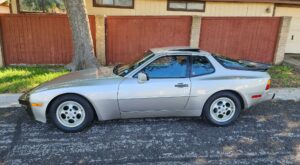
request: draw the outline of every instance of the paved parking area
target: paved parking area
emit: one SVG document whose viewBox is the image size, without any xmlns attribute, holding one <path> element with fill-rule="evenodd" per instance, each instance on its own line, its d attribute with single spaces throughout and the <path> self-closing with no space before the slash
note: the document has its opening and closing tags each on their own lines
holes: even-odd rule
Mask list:
<svg viewBox="0 0 300 165">
<path fill-rule="evenodd" d="M 69 134 L 63 133 L 57 129 L 51 124 L 43 124 L 35 122 L 30 119 L 22 108 L 4 108 L 0 109 L 0 164 L 88 164 L 158 164 L 267 164 L 300 164 L 300 102 L 288 101 L 279 101 L 277 102 L 267 102 L 254 107 L 250 110 L 244 111 L 237 122 L 233 125 L 228 127 L 215 127 L 210 125 L 198 118 L 172 118 L 117 120 L 102 122 L 97 122 L 89 129 L 81 133 Z"/>
</svg>

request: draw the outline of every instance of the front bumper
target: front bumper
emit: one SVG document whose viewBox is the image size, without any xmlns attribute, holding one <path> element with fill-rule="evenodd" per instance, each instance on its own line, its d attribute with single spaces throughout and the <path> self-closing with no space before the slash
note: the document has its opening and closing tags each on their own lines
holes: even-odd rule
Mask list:
<svg viewBox="0 0 300 165">
<path fill-rule="evenodd" d="M 24 107 L 26 111 L 30 117 L 30 118 L 35 119 L 34 116 L 33 112 L 31 108 L 31 106 L 29 100 L 29 96 L 26 92 L 25 94 L 21 95 L 18 101 L 19 101 L 19 102 L 22 106 L 23 107 Z"/>
</svg>

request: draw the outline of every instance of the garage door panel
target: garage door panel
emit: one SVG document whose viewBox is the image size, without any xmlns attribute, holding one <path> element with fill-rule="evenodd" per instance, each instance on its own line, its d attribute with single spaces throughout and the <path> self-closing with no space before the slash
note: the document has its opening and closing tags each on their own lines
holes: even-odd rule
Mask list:
<svg viewBox="0 0 300 165">
<path fill-rule="evenodd" d="M 295 30 L 298 31 L 296 30 L 300 31 L 300 17 L 295 18 L 294 16 L 291 20 L 290 28 L 291 30 Z"/>
<path fill-rule="evenodd" d="M 290 32 L 288 36 L 288 41 L 290 44 L 295 43 L 300 43 L 300 31 L 292 31 L 294 32 Z M 299 46 L 300 48 L 300 45 Z"/>
<path fill-rule="evenodd" d="M 111 64 L 122 63 L 126 64 L 131 62 L 141 57 L 145 51 L 151 48 L 159 47 L 172 46 L 188 46 L 190 38 L 190 29 L 192 21 L 192 17 L 188 16 L 119 16 L 113 16 L 107 17 L 106 32 L 106 38 L 107 42 L 106 47 L 106 56 L 107 64 Z"/>
<path fill-rule="evenodd" d="M 290 25 L 289 34 L 285 51 L 287 53 L 291 53 L 300 54 L 300 14 L 300 8 L 294 7 L 290 6 L 292 7 L 276 7 L 275 14 L 277 16 L 288 16 L 292 17 Z"/>
<path fill-rule="evenodd" d="M 291 31 L 289 34 L 287 42 L 286 51 L 286 53 L 300 53 L 300 31 Z"/>
<path fill-rule="evenodd" d="M 277 37 L 279 30 L 280 18 L 276 17 L 271 18 L 261 17 L 203 17 L 201 23 L 201 28 L 199 44 L 200 48 L 208 51 L 220 54 L 236 59 L 242 59 L 255 61 L 268 63 L 272 63 L 274 58 L 275 50 L 277 42 Z"/>
<path fill-rule="evenodd" d="M 6 15 L 1 15 L 1 23 L 2 39 L 4 58 L 6 65 L 15 64 L 66 64 L 71 61 L 73 52 L 72 37 L 70 26 L 66 15 L 52 15 L 48 14 L 44 15 L 40 14 L 8 14 Z M 90 24 L 90 28 L 94 44 L 96 43 L 95 36 L 96 32 L 95 25 L 95 16 L 89 16 Z"/>
</svg>

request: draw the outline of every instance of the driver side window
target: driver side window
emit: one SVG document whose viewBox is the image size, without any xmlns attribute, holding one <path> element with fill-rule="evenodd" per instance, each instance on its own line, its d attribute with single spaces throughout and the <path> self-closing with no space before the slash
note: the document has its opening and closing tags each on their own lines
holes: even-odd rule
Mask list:
<svg viewBox="0 0 300 165">
<path fill-rule="evenodd" d="M 187 74 L 187 68 L 188 56 L 166 56 L 157 59 L 143 69 L 143 72 L 147 74 L 150 79 L 153 78 L 185 78 Z"/>
</svg>

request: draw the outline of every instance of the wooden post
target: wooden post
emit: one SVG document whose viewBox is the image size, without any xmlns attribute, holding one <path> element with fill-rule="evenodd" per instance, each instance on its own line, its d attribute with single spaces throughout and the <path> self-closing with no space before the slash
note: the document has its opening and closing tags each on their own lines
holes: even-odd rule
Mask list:
<svg viewBox="0 0 300 165">
<path fill-rule="evenodd" d="M 106 65 L 106 53 L 105 48 L 106 42 L 105 37 L 105 16 L 101 16 L 99 15 L 95 16 L 96 28 L 96 46 L 95 44 L 96 50 L 96 56 L 101 65 Z"/>
<path fill-rule="evenodd" d="M 1 45 L 0 48 L 1 46 L 0 55 L 0 67 L 4 67 L 4 61 L 2 47 L 2 42 L 0 45 Z"/>
<path fill-rule="evenodd" d="M 274 64 L 277 65 L 281 64 L 283 62 L 285 53 L 285 49 L 287 45 L 289 31 L 290 27 L 291 17 L 282 17 L 281 19 L 281 23 L 279 32 L 278 36 L 277 45 L 275 52 L 274 59 Z"/>
<path fill-rule="evenodd" d="M 190 47 L 198 48 L 199 46 L 200 33 L 201 23 L 201 17 L 199 16 L 193 16 L 192 20 L 191 31 L 190 43 Z"/>
<path fill-rule="evenodd" d="M 2 19 L 0 17 L 0 67 L 3 67 L 4 65 L 4 55 L 3 48 L 2 33 L 2 28 L 1 23 Z"/>
</svg>

